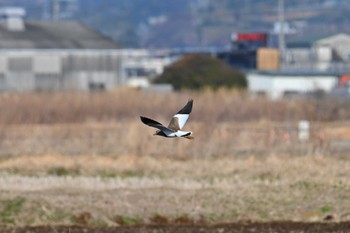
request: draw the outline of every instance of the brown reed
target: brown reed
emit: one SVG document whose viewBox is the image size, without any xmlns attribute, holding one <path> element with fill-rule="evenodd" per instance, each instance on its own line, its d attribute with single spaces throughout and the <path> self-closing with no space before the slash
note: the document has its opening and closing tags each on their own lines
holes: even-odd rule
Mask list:
<svg viewBox="0 0 350 233">
<path fill-rule="evenodd" d="M 113 92 L 99 93 L 73 93 L 69 92 L 61 93 L 10 93 L 0 94 L 0 124 L 46 124 L 69 123 L 79 123 L 92 121 L 103 122 L 109 122 L 132 121 L 138 119 L 139 115 L 144 115 L 162 120 L 167 120 L 180 108 L 184 105 L 189 98 L 194 98 L 194 108 L 190 118 L 194 121 L 209 122 L 232 122 L 271 121 L 296 121 L 302 119 L 307 119 L 313 121 L 333 121 L 350 119 L 350 107 L 345 100 L 323 99 L 316 100 L 288 99 L 272 101 L 266 98 L 250 96 L 246 93 L 232 90 L 221 89 L 215 92 L 208 90 L 197 92 L 152 93 L 130 89 L 119 89 Z"/>
</svg>

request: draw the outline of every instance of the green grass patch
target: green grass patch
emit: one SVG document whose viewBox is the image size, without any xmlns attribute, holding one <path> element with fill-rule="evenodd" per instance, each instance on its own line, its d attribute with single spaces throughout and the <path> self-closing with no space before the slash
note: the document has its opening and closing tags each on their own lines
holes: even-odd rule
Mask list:
<svg viewBox="0 0 350 233">
<path fill-rule="evenodd" d="M 258 215 L 263 219 L 269 219 L 270 216 L 268 212 L 263 210 L 258 210 Z"/>
<path fill-rule="evenodd" d="M 261 173 L 254 178 L 256 179 L 263 182 L 272 182 L 280 180 L 280 175 L 272 173 L 273 172 L 263 172 Z"/>
<path fill-rule="evenodd" d="M 130 216 L 116 215 L 113 219 L 114 221 L 120 225 L 132 225 L 141 224 L 143 221 L 141 217 L 137 216 Z"/>
<path fill-rule="evenodd" d="M 46 172 L 50 175 L 59 176 L 76 176 L 80 174 L 80 171 L 77 169 L 69 169 L 62 167 L 54 167 L 56 168 L 52 168 Z"/>
<path fill-rule="evenodd" d="M 144 172 L 140 171 L 124 171 L 126 172 L 122 172 L 120 175 L 120 177 L 124 178 L 131 177 L 143 177 L 145 175 Z"/>
<path fill-rule="evenodd" d="M 104 221 L 100 219 L 92 219 L 90 223 L 88 224 L 92 227 L 100 228 L 107 227 L 108 227 L 108 224 Z"/>
<path fill-rule="evenodd" d="M 73 216 L 72 215 L 62 210 L 56 210 L 54 211 L 50 214 L 47 216 L 48 220 L 55 223 L 59 223 L 64 221 L 65 219 L 69 219 Z"/>
<path fill-rule="evenodd" d="M 294 188 L 302 190 L 313 190 L 321 188 L 319 184 L 308 181 L 299 181 L 291 185 L 291 188 Z"/>
<path fill-rule="evenodd" d="M 6 200 L 2 200 L 1 203 L 0 219 L 2 223 L 7 224 L 14 224 L 16 215 L 20 212 L 25 201 L 25 199 L 21 197 L 14 197 L 16 198 Z"/>
<path fill-rule="evenodd" d="M 125 171 L 117 173 L 118 172 L 101 171 L 97 173 L 97 177 L 98 176 L 104 179 L 115 178 L 126 178 L 139 177 L 143 177 L 145 174 L 141 171 L 133 171 L 129 170 L 131 171 Z"/>
<path fill-rule="evenodd" d="M 107 179 L 114 178 L 118 177 L 118 174 L 113 172 L 101 171 L 102 172 L 98 172 L 98 176 L 102 178 L 103 179 Z"/>
<path fill-rule="evenodd" d="M 150 222 L 151 222 L 155 224 L 165 224 L 169 223 L 170 220 L 165 216 L 162 215 L 158 213 L 155 213 L 154 215 L 149 218 Z"/>
<path fill-rule="evenodd" d="M 320 209 L 321 212 L 325 214 L 326 213 L 328 213 L 332 211 L 332 207 L 331 207 L 327 205 L 326 206 L 322 206 Z"/>
</svg>

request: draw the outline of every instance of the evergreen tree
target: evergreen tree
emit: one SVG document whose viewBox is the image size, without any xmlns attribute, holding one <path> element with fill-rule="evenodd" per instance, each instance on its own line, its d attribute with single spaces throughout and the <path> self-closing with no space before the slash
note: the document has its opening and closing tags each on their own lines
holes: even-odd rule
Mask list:
<svg viewBox="0 0 350 233">
<path fill-rule="evenodd" d="M 193 89 L 197 90 L 202 88 L 209 87 L 215 90 L 220 87 L 237 88 L 244 88 L 248 85 L 244 74 L 238 70 L 231 67 L 225 62 L 211 56 L 202 54 L 193 54 L 191 55 L 187 55 L 178 61 L 166 68 L 162 74 L 154 79 L 154 83 L 168 83 L 172 84 L 175 90 L 186 89 Z"/>
</svg>

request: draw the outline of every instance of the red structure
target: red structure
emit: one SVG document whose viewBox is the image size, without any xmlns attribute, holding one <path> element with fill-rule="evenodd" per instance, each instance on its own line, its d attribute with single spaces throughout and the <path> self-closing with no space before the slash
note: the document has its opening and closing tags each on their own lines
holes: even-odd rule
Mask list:
<svg viewBox="0 0 350 233">
<path fill-rule="evenodd" d="M 267 41 L 267 40 L 268 37 L 266 33 L 237 33 L 236 35 L 237 41 Z"/>
<path fill-rule="evenodd" d="M 257 52 L 260 48 L 267 47 L 268 41 L 268 33 L 257 33 L 231 33 L 231 50 L 229 51 L 221 52 L 217 54 L 217 57 L 225 61 L 232 66 L 236 68 L 239 68 L 243 70 L 256 69 L 257 67 Z"/>
<path fill-rule="evenodd" d="M 267 47 L 268 39 L 268 34 L 266 33 L 232 33 L 231 36 L 233 50 L 255 50 L 261 47 Z"/>
<path fill-rule="evenodd" d="M 342 74 L 344 75 L 340 76 L 339 81 L 339 87 L 345 87 L 349 85 L 350 81 L 350 74 Z"/>
</svg>

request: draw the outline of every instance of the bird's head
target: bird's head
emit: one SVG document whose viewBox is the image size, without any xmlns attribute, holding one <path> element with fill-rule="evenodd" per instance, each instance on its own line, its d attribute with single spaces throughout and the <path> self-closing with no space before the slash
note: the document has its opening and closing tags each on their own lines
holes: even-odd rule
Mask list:
<svg viewBox="0 0 350 233">
<path fill-rule="evenodd" d="M 158 135 L 160 131 L 161 130 L 157 130 L 153 135 L 154 136 Z"/>
<path fill-rule="evenodd" d="M 163 131 L 159 130 L 158 130 L 152 135 L 157 136 L 166 136 Z"/>
</svg>

